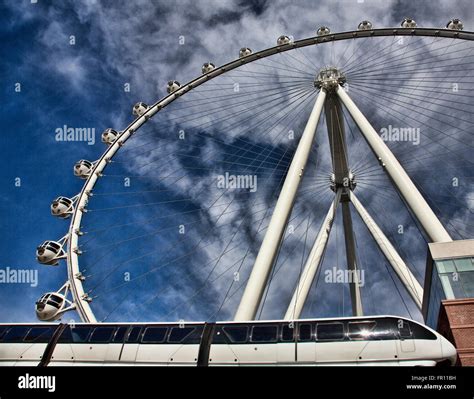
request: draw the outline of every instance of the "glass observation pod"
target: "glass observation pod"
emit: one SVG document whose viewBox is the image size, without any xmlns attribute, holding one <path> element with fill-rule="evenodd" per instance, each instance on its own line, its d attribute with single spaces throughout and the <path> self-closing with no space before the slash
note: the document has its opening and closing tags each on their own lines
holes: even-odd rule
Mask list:
<svg viewBox="0 0 474 399">
<path fill-rule="evenodd" d="M 47 363 L 51 365 L 117 364 L 174 365 L 206 366 L 221 365 L 420 365 L 432 366 L 441 363 L 453 364 L 456 360 L 456 350 L 446 339 L 434 331 L 414 321 L 392 316 L 375 317 L 288 321 L 226 322 L 208 323 L 158 323 L 120 324 L 105 323 L 98 325 L 85 324 L 25 325 L 0 325 L 0 365 L 33 365 L 41 360 L 48 344 L 56 337 L 57 343 L 48 349 L 52 353 Z M 24 351 L 30 344 L 38 344 L 37 349 Z"/>
</svg>

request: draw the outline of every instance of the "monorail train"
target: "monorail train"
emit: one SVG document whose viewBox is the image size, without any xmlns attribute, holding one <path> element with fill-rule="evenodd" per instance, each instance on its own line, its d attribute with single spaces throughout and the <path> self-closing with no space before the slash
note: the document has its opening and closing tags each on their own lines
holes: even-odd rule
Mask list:
<svg viewBox="0 0 474 399">
<path fill-rule="evenodd" d="M 394 316 L 325 319 L 303 319 L 292 322 L 284 321 L 221 322 L 209 323 L 157 323 L 43 324 L 0 324 L 0 365 L 5 366 L 120 365 L 201 366 L 254 365 L 343 365 L 434 366 L 438 364 L 454 365 L 457 357 L 456 349 L 449 341 L 435 331 L 412 320 Z"/>
</svg>

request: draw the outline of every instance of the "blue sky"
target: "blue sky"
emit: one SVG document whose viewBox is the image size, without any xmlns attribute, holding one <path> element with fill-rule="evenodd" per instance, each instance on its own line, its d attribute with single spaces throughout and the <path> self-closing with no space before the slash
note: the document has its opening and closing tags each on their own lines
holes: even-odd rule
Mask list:
<svg viewBox="0 0 474 399">
<path fill-rule="evenodd" d="M 80 190 L 81 182 L 73 176 L 73 165 L 80 158 L 96 160 L 104 149 L 99 135 L 107 127 L 121 128 L 132 120 L 131 107 L 137 100 L 152 103 L 165 95 L 166 82 L 172 78 L 185 82 L 199 74 L 202 63 L 210 60 L 218 66 L 235 58 L 240 47 L 247 46 L 257 50 L 272 46 L 278 36 L 285 33 L 300 38 L 312 36 L 317 26 L 328 25 L 334 32 L 354 29 L 361 20 L 369 19 L 377 26 L 398 26 L 404 16 L 413 16 L 421 26 L 444 26 L 450 17 L 461 16 L 467 30 L 473 30 L 473 4 L 469 1 L 356 1 L 249 1 L 141 1 L 135 2 L 89 1 L 25 2 L 1 2 L 0 7 L 0 71 L 3 170 L 0 179 L 2 189 L 0 211 L 2 235 L 0 246 L 2 257 L 1 268 L 38 269 L 39 287 L 16 284 L 0 284 L 0 321 L 34 321 L 34 302 L 42 293 L 59 288 L 66 279 L 65 265 L 46 267 L 35 264 L 35 247 L 46 239 L 58 239 L 67 231 L 67 221 L 54 219 L 49 212 L 49 204 L 58 195 L 72 196 Z M 180 294 L 191 295 L 202 281 L 192 274 L 195 269 L 190 267 L 185 270 L 191 277 L 186 284 L 171 273 L 158 276 L 127 299 L 127 306 L 133 308 L 135 302 L 149 297 L 154 284 L 171 284 L 175 293 L 155 302 L 157 312 L 133 317 L 165 317 Z M 63 126 L 95 128 L 96 138 L 94 146 L 84 142 L 59 142 L 55 140 L 55 129 Z M 197 308 L 211 304 L 215 287 L 186 313 L 186 317 L 207 317 Z M 96 301 L 105 316 L 124 292 Z M 340 314 L 336 300 L 315 311 L 315 315 Z M 372 266 L 373 282 L 372 295 L 388 276 Z M 424 249 L 411 248 L 413 262 L 422 274 Z M 145 131 L 160 138 L 159 121 L 170 123 L 165 116 Z M 112 212 L 100 222 L 91 216 L 90 226 L 98 226 L 115 218 Z M 269 295 L 277 299 L 283 288 L 284 278 Z M 276 306 L 263 313 L 270 317 L 277 317 L 282 308 Z M 409 218 L 401 205 L 394 213 L 404 220 Z M 93 265 L 95 254 L 92 246 L 85 259 Z M 374 248 L 368 245 L 363 248 L 368 258 L 376 253 Z M 126 165 L 117 167 L 118 175 L 130 173 Z M 97 199 L 96 208 L 107 207 L 106 199 Z M 381 312 L 390 305 L 389 299 L 373 312 Z M 97 274 L 106 275 L 108 264 L 103 263 Z M 104 193 L 118 185 L 113 182 L 103 186 Z M 168 238 L 163 236 L 156 246 L 163 248 Z M 360 239 L 370 237 L 360 227 Z M 206 254 L 202 254 L 194 262 L 205 262 Z M 404 311 L 402 304 L 396 303 L 392 309 Z M 412 236 L 423 242 L 418 232 L 414 231 Z M 131 89 L 127 93 L 123 88 L 128 82 Z M 16 178 L 21 178 L 21 186 L 15 186 Z M 464 237 L 473 229 L 465 228 Z M 138 265 L 145 271 L 149 264 Z M 22 91 L 14 91 L 19 82 Z M 117 258 L 110 258 L 109 263 L 117 262 Z M 472 192 L 472 184 L 464 189 Z M 223 315 L 229 317 L 230 307 Z M 290 285 L 286 290 L 286 298 L 291 289 Z M 456 218 L 454 210 L 446 208 Z M 466 199 L 466 192 L 458 198 Z M 118 237 L 108 236 L 111 241 Z"/>
</svg>

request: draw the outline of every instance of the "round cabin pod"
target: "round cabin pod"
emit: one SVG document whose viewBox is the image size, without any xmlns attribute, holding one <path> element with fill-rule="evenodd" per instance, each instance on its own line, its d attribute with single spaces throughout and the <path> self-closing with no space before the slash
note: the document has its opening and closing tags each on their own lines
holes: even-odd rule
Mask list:
<svg viewBox="0 0 474 399">
<path fill-rule="evenodd" d="M 365 20 L 358 24 L 358 30 L 369 30 L 373 29 L 373 26 L 371 22 L 366 20 Z"/>
<path fill-rule="evenodd" d="M 111 128 L 107 128 L 102 134 L 101 139 L 102 142 L 108 145 L 110 145 L 114 143 L 117 138 L 119 134 L 117 131 Z"/>
<path fill-rule="evenodd" d="M 175 80 L 174 80 L 167 82 L 167 93 L 170 94 L 174 92 L 180 88 L 181 86 L 179 82 Z"/>
<path fill-rule="evenodd" d="M 66 303 L 66 299 L 64 295 L 58 292 L 48 292 L 40 297 L 35 304 L 36 316 L 41 321 L 54 321 L 61 317 L 62 311 L 65 307 Z"/>
<path fill-rule="evenodd" d="M 75 164 L 74 169 L 74 175 L 82 179 L 87 179 L 90 175 L 92 171 L 93 167 L 93 163 L 87 160 L 80 160 Z"/>
<path fill-rule="evenodd" d="M 401 27 L 404 28 L 416 28 L 417 24 L 416 24 L 415 20 L 414 20 L 410 18 L 405 18 L 401 23 Z"/>
<path fill-rule="evenodd" d="M 67 218 L 70 216 L 74 209 L 73 204 L 73 200 L 67 197 L 59 196 L 61 197 L 58 197 L 52 202 L 51 207 L 51 214 L 60 218 Z"/>
<path fill-rule="evenodd" d="M 329 34 L 330 33 L 330 29 L 327 27 L 324 26 L 320 27 L 317 31 L 317 36 L 324 36 Z"/>
<path fill-rule="evenodd" d="M 58 265 L 60 259 L 64 257 L 65 253 L 62 245 L 55 241 L 46 241 L 37 247 L 36 254 L 37 261 L 41 264 L 48 265 L 54 265 L 54 266 Z"/>
<path fill-rule="evenodd" d="M 286 35 L 281 35 L 277 40 L 277 44 L 278 46 L 285 45 L 292 43 L 292 41 L 290 37 Z"/>
<path fill-rule="evenodd" d="M 138 102 L 138 103 L 134 105 L 132 113 L 134 114 L 132 115 L 139 117 L 143 115 L 149 108 L 150 107 L 146 104 L 142 102 Z"/>
<path fill-rule="evenodd" d="M 215 65 L 213 63 L 207 62 L 203 64 L 202 69 L 201 67 L 202 74 L 206 74 L 210 72 L 215 69 Z"/>
<path fill-rule="evenodd" d="M 447 29 L 456 30 L 463 30 L 463 24 L 461 20 L 456 18 L 454 18 L 449 21 L 446 26 Z"/>
<path fill-rule="evenodd" d="M 242 58 L 248 56 L 252 54 L 252 50 L 250 48 L 246 47 L 242 48 L 241 48 L 239 52 L 239 58 Z"/>
</svg>

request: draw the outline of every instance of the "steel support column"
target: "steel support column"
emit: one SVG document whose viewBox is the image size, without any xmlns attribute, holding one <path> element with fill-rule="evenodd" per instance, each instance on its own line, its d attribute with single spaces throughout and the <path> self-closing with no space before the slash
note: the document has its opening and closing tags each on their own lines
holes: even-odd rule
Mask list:
<svg viewBox="0 0 474 399">
<path fill-rule="evenodd" d="M 336 90 L 339 97 L 347 109 L 358 126 L 363 135 L 383 166 L 417 219 L 418 219 L 427 235 L 432 242 L 448 242 L 453 240 L 440 222 L 397 159 L 377 133 L 343 88 L 339 86 Z"/>
<path fill-rule="evenodd" d="M 341 204 L 342 208 L 345 242 L 347 267 L 350 272 L 351 279 L 349 283 L 351 297 L 352 311 L 353 316 L 363 316 L 363 312 L 360 289 L 359 272 L 357 261 L 353 228 L 351 213 L 348 200 L 344 200 Z"/>
<path fill-rule="evenodd" d="M 423 294 L 423 289 L 417 280 L 391 243 L 361 203 L 353 192 L 350 195 L 350 199 L 352 203 L 362 219 L 379 247 L 405 287 L 419 308 L 421 309 Z"/>
<path fill-rule="evenodd" d="M 351 213 L 349 205 L 349 194 L 353 187 L 351 179 L 345 133 L 344 121 L 341 103 L 335 91 L 340 86 L 336 85 L 328 92 L 327 99 L 325 105 L 325 113 L 330 146 L 333 169 L 334 181 L 334 188 L 342 190 L 341 205 L 342 209 L 346 255 L 347 267 L 350 272 L 352 279 L 348 281 L 351 295 L 352 310 L 353 316 L 362 316 L 363 314 L 360 291 L 355 243 Z"/>
<path fill-rule="evenodd" d="M 293 206 L 297 190 L 302 179 L 311 148 L 314 140 L 318 123 L 326 97 L 326 90 L 321 90 L 316 100 L 305 128 L 301 137 L 286 177 L 278 199 L 271 219 L 241 300 L 234 319 L 237 320 L 253 320 L 256 314 L 272 268 L 290 214 Z"/>
<path fill-rule="evenodd" d="M 321 262 L 322 257 L 325 251 L 337 208 L 340 201 L 341 190 L 338 190 L 327 214 L 322 224 L 312 248 L 309 254 L 290 303 L 284 317 L 285 320 L 292 320 L 299 319 L 308 295 Z"/>
</svg>

